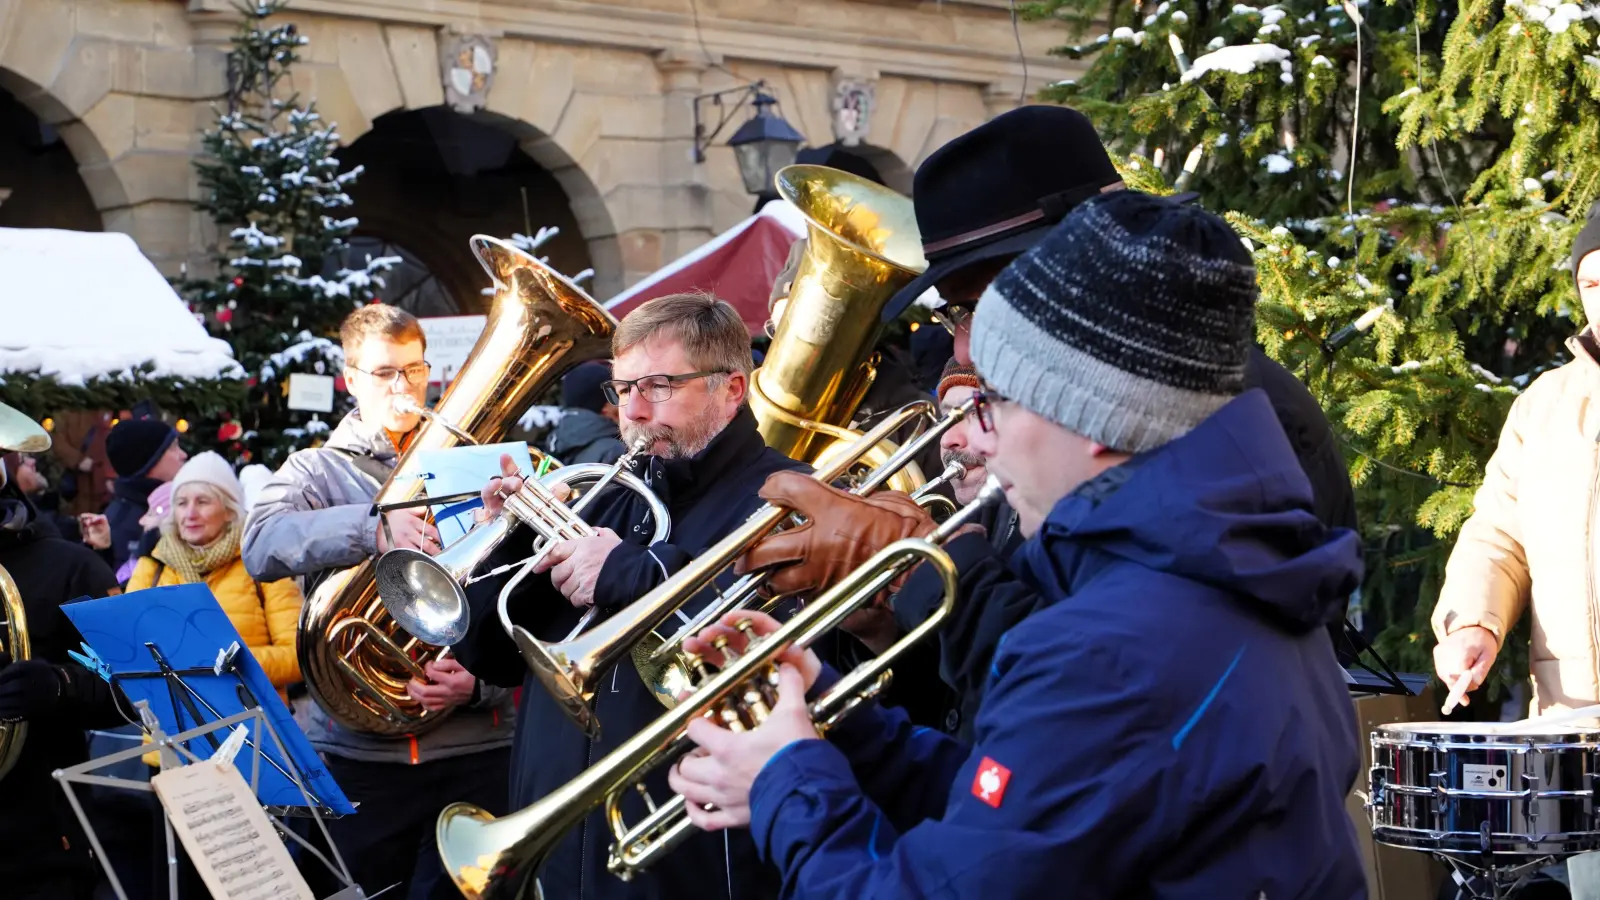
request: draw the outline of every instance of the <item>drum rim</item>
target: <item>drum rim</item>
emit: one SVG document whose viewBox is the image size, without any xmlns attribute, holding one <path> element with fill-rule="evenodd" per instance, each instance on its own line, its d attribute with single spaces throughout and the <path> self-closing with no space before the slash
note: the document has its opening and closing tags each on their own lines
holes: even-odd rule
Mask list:
<svg viewBox="0 0 1600 900">
<path fill-rule="evenodd" d="M 1373 740 L 1409 737 L 1430 743 L 1447 742 L 1458 742 L 1466 746 L 1504 745 L 1515 746 L 1554 744 L 1570 744 L 1577 748 L 1590 744 L 1600 745 L 1600 728 L 1576 728 L 1556 729 L 1546 732 L 1525 731 L 1514 734 L 1503 734 L 1485 730 L 1475 731 L 1453 728 L 1441 729 L 1437 726 L 1466 726 L 1472 723 L 1428 722 L 1400 722 L 1375 726 L 1372 735 Z"/>
</svg>

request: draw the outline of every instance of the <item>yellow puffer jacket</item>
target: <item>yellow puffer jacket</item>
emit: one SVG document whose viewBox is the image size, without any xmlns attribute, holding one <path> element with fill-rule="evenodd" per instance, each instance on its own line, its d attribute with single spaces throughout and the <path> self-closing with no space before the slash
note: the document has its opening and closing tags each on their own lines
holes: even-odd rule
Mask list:
<svg viewBox="0 0 1600 900">
<path fill-rule="evenodd" d="M 1431 620 L 1438 639 L 1470 624 L 1484 627 L 1503 640 L 1525 609 L 1531 609 L 1532 712 L 1536 714 L 1600 703 L 1600 588 L 1597 584 L 1596 540 L 1600 538 L 1600 369 L 1593 342 L 1586 337 L 1568 342 L 1574 361 L 1540 376 L 1514 403 L 1475 499 L 1475 510 L 1462 529 L 1447 565 L 1446 578 Z"/>
<path fill-rule="evenodd" d="M 286 686 L 302 679 L 295 646 L 297 624 L 303 602 L 302 594 L 292 578 L 263 583 L 259 594 L 241 559 L 236 556 L 232 562 L 213 571 L 206 577 L 206 583 L 244 642 L 262 667 L 272 684 L 284 695 Z M 128 584 L 129 592 L 151 587 L 182 584 L 176 571 L 163 565 L 158 584 L 153 583 L 159 563 L 150 556 L 138 560 Z"/>
</svg>

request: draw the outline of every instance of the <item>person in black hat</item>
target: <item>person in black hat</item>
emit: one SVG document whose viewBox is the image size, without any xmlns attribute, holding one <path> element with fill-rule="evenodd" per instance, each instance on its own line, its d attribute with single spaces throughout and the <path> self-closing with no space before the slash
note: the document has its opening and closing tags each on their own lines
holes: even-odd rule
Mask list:
<svg viewBox="0 0 1600 900">
<path fill-rule="evenodd" d="M 943 301 L 934 317 L 953 337 L 955 359 L 969 366 L 970 319 L 979 299 L 995 277 L 1086 200 L 1126 188 L 1088 117 L 1067 107 L 1032 105 L 1012 110 L 958 137 L 932 153 L 914 173 L 913 203 L 928 269 L 893 297 L 882 315 L 890 322 L 931 290 Z M 1322 410 L 1299 380 L 1252 345 L 1245 372 L 1246 386 L 1262 388 L 1312 485 L 1314 511 L 1326 526 L 1352 528 L 1356 523 L 1353 489 L 1338 445 Z M 961 708 L 976 709 L 998 639 L 1039 601 L 1031 586 L 1011 582 L 988 586 L 982 602 L 965 604 L 942 630 L 941 676 L 961 695 Z M 937 607 L 939 597 L 910 583 L 893 601 L 895 618 L 904 631 L 916 626 Z M 1003 502 L 976 518 L 992 534 L 1015 534 L 1017 514 Z M 1329 626 L 1330 636 L 1346 658 L 1343 619 Z M 786 580 L 796 584 L 806 581 L 801 572 Z M 977 430 L 971 419 L 955 428 Z"/>
<path fill-rule="evenodd" d="M 150 493 L 174 477 L 187 459 L 187 455 L 179 445 L 176 429 L 157 418 L 123 420 L 111 430 L 106 439 L 106 450 L 109 462 L 118 476 L 114 486 L 114 498 L 104 513 L 110 529 L 113 568 L 120 567 L 138 547 L 145 531 L 138 521 L 146 514 Z"/>
<path fill-rule="evenodd" d="M 626 451 L 619 435 L 616 407 L 607 402 L 602 385 L 611 378 L 610 364 L 603 361 L 592 361 L 577 366 L 563 378 L 561 385 L 563 411 L 561 418 L 541 448 L 564 464 L 589 463 L 611 464 Z"/>
</svg>

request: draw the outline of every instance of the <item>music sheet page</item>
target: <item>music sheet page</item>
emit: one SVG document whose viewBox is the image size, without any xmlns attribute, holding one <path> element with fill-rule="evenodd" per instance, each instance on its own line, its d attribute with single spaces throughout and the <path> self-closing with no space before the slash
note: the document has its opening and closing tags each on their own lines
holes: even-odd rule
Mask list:
<svg viewBox="0 0 1600 900">
<path fill-rule="evenodd" d="M 292 861 L 287 850 L 244 778 L 232 765 L 207 761 L 168 770 L 153 776 L 151 782 L 179 839 L 215 900 L 316 900 Z"/>
</svg>

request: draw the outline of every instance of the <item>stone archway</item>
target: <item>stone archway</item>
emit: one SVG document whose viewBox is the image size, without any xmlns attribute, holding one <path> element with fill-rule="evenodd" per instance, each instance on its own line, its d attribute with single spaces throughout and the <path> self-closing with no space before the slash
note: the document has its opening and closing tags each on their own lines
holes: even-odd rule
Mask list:
<svg viewBox="0 0 1600 900">
<path fill-rule="evenodd" d="M 480 232 L 507 239 L 518 233 L 531 236 L 550 226 L 560 231 L 534 251 L 569 277 L 592 267 L 588 245 L 560 181 L 522 148 L 527 144 L 493 116 L 468 116 L 438 106 L 387 113 L 338 153 L 345 171 L 360 166 L 364 172 L 349 190 L 359 222 L 350 251 L 357 256 L 381 254 L 401 257 L 402 263 L 387 279 L 384 298 L 425 316 L 483 313 L 486 277 L 469 249 L 469 239 Z"/>
<path fill-rule="evenodd" d="M 623 288 L 624 270 L 618 227 L 607 204 L 605 174 L 593 157 L 602 136 L 602 104 L 577 96 L 575 71 L 580 64 L 595 65 L 565 47 L 518 39 L 497 39 L 495 73 L 479 109 L 468 117 L 475 123 L 492 125 L 513 136 L 516 148 L 547 172 L 564 194 L 574 224 L 564 237 L 581 238 L 589 265 L 596 271 L 590 292 L 603 299 Z M 295 76 L 295 89 L 316 99 L 324 118 L 338 123 L 341 138 L 347 147 L 359 142 L 379 121 L 392 114 L 442 108 L 446 101 L 440 74 L 441 44 L 460 36 L 434 28 L 354 20 L 293 16 L 311 42 Z M 368 221 L 373 217 L 358 206 L 357 215 Z"/>
<path fill-rule="evenodd" d="M 9 90 L 0 89 L 0 227 L 49 228 L 83 231 L 101 231 L 104 225 L 95 201 L 80 174 L 77 159 L 60 132 L 43 120 Z"/>
</svg>

